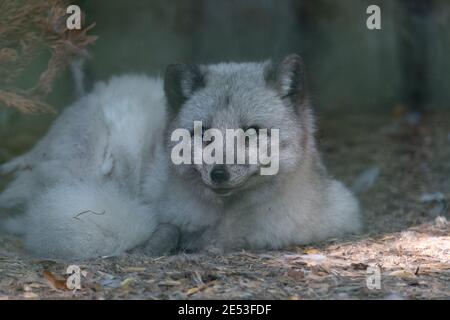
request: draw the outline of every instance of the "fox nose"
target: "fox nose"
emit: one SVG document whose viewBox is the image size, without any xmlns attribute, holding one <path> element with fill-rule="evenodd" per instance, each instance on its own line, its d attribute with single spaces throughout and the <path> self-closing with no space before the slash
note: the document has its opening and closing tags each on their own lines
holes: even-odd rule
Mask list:
<svg viewBox="0 0 450 320">
<path fill-rule="evenodd" d="M 215 183 L 223 183 L 228 181 L 230 177 L 230 175 L 228 171 L 224 165 L 216 165 L 212 170 L 210 174 L 211 178 L 211 180 Z"/>
</svg>

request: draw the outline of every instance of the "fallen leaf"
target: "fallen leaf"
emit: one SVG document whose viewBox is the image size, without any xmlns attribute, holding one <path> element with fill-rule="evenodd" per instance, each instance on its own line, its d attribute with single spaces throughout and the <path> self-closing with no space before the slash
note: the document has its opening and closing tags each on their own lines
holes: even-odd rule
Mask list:
<svg viewBox="0 0 450 320">
<path fill-rule="evenodd" d="M 36 299 L 40 297 L 36 294 L 37 293 L 32 292 L 25 292 L 23 295 L 24 298 L 27 299 Z"/>
<path fill-rule="evenodd" d="M 66 284 L 66 280 L 64 279 L 57 278 L 53 273 L 47 270 L 44 270 L 43 273 L 44 278 L 45 278 L 54 289 L 61 290 L 69 290 L 69 289 Z"/>
<path fill-rule="evenodd" d="M 202 287 L 192 287 L 194 288 L 190 288 L 187 292 L 187 294 L 186 292 L 187 296 L 190 296 L 200 291 L 201 290 L 200 288 Z"/>
<path fill-rule="evenodd" d="M 131 283 L 133 283 L 135 281 L 134 278 L 126 278 L 126 279 L 122 281 L 120 285 L 123 290 L 128 290 Z"/>
<path fill-rule="evenodd" d="M 416 276 L 413 272 L 406 270 L 396 270 L 398 271 L 394 271 L 388 274 L 391 276 L 393 276 L 403 278 L 416 278 Z"/>
<path fill-rule="evenodd" d="M 189 289 L 186 294 L 188 296 L 190 296 L 196 293 L 204 290 L 209 287 L 214 285 L 216 282 L 217 281 L 213 281 L 209 282 L 200 286 L 194 287 Z"/>
<path fill-rule="evenodd" d="M 167 281 L 162 281 L 158 283 L 158 285 L 165 286 L 176 286 L 181 285 L 181 282 L 180 281 L 170 280 L 165 280 Z"/>
<path fill-rule="evenodd" d="M 303 260 L 305 262 L 310 266 L 315 266 L 320 264 L 326 261 L 327 257 L 321 254 L 308 254 L 300 256 Z"/>
<path fill-rule="evenodd" d="M 304 253 L 307 254 L 318 254 L 319 252 L 319 250 L 312 248 L 310 249 L 308 249 L 304 250 Z"/>
</svg>

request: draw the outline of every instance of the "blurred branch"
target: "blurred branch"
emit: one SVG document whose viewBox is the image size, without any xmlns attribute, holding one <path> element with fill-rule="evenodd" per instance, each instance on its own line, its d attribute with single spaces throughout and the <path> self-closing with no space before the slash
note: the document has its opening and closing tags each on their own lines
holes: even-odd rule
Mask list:
<svg viewBox="0 0 450 320">
<path fill-rule="evenodd" d="M 93 24 L 81 30 L 68 30 L 66 26 L 66 9 L 68 5 L 65 0 L 42 0 L 26 1 L 0 0 L 0 106 L 10 107 L 24 113 L 45 112 L 54 111 L 53 107 L 44 102 L 45 97 L 51 92 L 55 80 L 67 66 L 74 57 L 87 54 L 86 48 L 95 42 L 97 38 L 86 33 L 95 26 Z M 30 69 L 36 57 L 41 53 L 46 51 L 50 51 L 47 67 L 40 75 L 35 84 L 30 88 L 23 88 L 18 84 L 20 76 Z"/>
</svg>

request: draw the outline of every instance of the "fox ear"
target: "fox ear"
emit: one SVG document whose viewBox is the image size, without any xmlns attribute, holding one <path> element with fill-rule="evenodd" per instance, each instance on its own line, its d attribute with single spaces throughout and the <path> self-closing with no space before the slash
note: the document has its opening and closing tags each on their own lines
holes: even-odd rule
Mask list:
<svg viewBox="0 0 450 320">
<path fill-rule="evenodd" d="M 275 88 L 279 93 L 283 100 L 287 99 L 295 105 L 301 104 L 305 99 L 307 92 L 305 74 L 303 60 L 298 54 L 290 54 L 284 58 L 281 62 L 277 63 L 269 62 L 265 70 L 265 78 L 267 83 Z"/>
<path fill-rule="evenodd" d="M 184 102 L 197 90 L 205 86 L 204 76 L 199 66 L 192 64 L 175 63 L 168 66 L 165 73 L 164 84 L 164 90 L 170 109 L 175 113 L 179 110 Z"/>
</svg>

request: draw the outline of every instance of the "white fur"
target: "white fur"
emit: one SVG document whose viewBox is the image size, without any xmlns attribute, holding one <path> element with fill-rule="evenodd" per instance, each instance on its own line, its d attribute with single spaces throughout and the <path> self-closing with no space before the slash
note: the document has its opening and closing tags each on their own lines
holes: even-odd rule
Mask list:
<svg viewBox="0 0 450 320">
<path fill-rule="evenodd" d="M 155 230 L 156 222 L 148 207 L 143 206 L 136 200 L 131 198 L 113 186 L 78 183 L 73 185 L 57 185 L 44 192 L 31 203 L 26 216 L 22 223 L 26 224 L 25 241 L 26 247 L 41 257 L 73 259 L 80 259 L 98 256 L 117 255 L 144 243 Z"/>
<path fill-rule="evenodd" d="M 358 201 L 354 196 L 342 183 L 322 176 L 311 170 L 307 165 L 273 188 L 263 188 L 247 193 L 241 201 L 232 202 L 224 207 L 222 201 L 205 201 L 196 189 L 189 187 L 189 182 L 179 180 L 176 176 L 169 174 L 170 183 L 167 187 L 166 198 L 160 201 L 159 212 L 165 212 L 159 220 L 177 225 L 185 232 L 182 245 L 186 249 L 197 250 L 212 246 L 226 251 L 244 249 L 278 249 L 291 245 L 304 244 L 323 241 L 333 237 L 339 237 L 347 233 L 359 232 L 361 225 Z"/>
<path fill-rule="evenodd" d="M 275 80 L 278 85 L 273 85 L 274 78 L 266 77 L 269 65 L 264 63 L 225 63 L 202 67 L 199 72 L 203 72 L 205 86 L 191 93 L 169 124 L 170 129 L 192 127 L 193 121 L 202 121 L 210 127 L 219 129 L 244 127 L 256 124 L 280 130 L 280 172 L 274 176 L 261 176 L 250 166 L 225 165 L 230 177 L 225 186 L 230 191 L 225 197 L 214 192 L 214 183 L 210 180 L 211 165 L 170 166 L 170 159 L 165 158 L 170 170 L 160 170 L 168 182 L 165 186 L 164 196 L 159 202 L 158 212 L 163 212 L 159 220 L 177 225 L 183 231 L 182 246 L 193 250 L 213 246 L 226 250 L 244 249 L 274 249 L 286 246 L 321 241 L 359 230 L 361 225 L 357 200 L 347 188 L 330 177 L 323 166 L 315 144 L 314 131 L 314 120 L 308 99 L 291 101 L 290 98 L 281 99 L 288 91 L 305 90 L 302 80 L 292 78 L 302 74 L 301 67 L 296 57 L 290 57 L 279 68 Z M 155 185 L 152 181 L 153 174 L 148 174 L 144 194 L 154 194 Z M 190 72 L 180 74 L 181 84 L 189 81 Z M 295 83 L 298 87 L 292 88 Z"/>
<path fill-rule="evenodd" d="M 314 144 L 312 115 L 307 107 L 302 115 L 300 125 L 293 123 L 293 111 L 287 108 L 281 114 L 282 103 L 276 95 L 265 87 L 261 73 L 262 64 L 222 64 L 211 69 L 212 93 L 208 98 L 207 91 L 192 100 L 195 115 L 208 116 L 217 105 L 214 100 L 223 90 L 234 90 L 235 99 L 242 99 L 241 110 L 228 110 L 227 120 L 244 113 L 254 104 L 251 114 L 288 128 L 285 138 L 292 150 L 282 154 L 283 162 L 292 169 L 270 182 L 246 191 L 242 199 L 230 200 L 216 196 L 197 178 L 182 177 L 172 169 L 163 132 L 166 124 L 165 99 L 161 80 L 140 76 L 122 76 L 96 86 L 92 92 L 67 109 L 55 122 L 47 135 L 28 153 L 1 167 L 0 172 L 17 171 L 16 179 L 0 196 L 0 208 L 13 209 L 26 205 L 24 216 L 15 219 L 14 229 L 23 228 L 27 247 L 39 255 L 76 258 L 118 254 L 144 243 L 152 234 L 160 223 L 168 223 L 179 227 L 182 233 L 182 247 L 200 249 L 210 245 L 225 249 L 258 248 L 280 248 L 287 245 L 309 243 L 356 231 L 360 228 L 358 203 L 352 194 L 340 183 L 329 178 L 323 168 Z M 225 87 L 220 79 L 227 73 L 231 79 Z M 190 114 L 184 106 L 181 115 Z M 309 138 L 300 148 L 300 140 Z"/>
<path fill-rule="evenodd" d="M 125 75 L 97 85 L 92 92 L 65 110 L 55 122 L 45 137 L 28 153 L 1 167 L 3 173 L 16 171 L 16 178 L 0 196 L 0 207 L 15 212 L 25 207 L 25 212 L 8 223 L 10 228 L 24 233 L 27 247 L 36 254 L 43 256 L 56 256 L 75 259 L 103 255 L 115 255 L 132 248 L 148 239 L 155 230 L 157 222 L 150 203 L 145 208 L 137 199 L 139 198 L 143 164 L 152 162 L 155 141 L 159 142 L 165 122 L 165 104 L 161 80 L 135 75 Z M 75 219 L 75 214 L 89 210 L 106 214 L 96 215 L 88 212 Z"/>
</svg>

